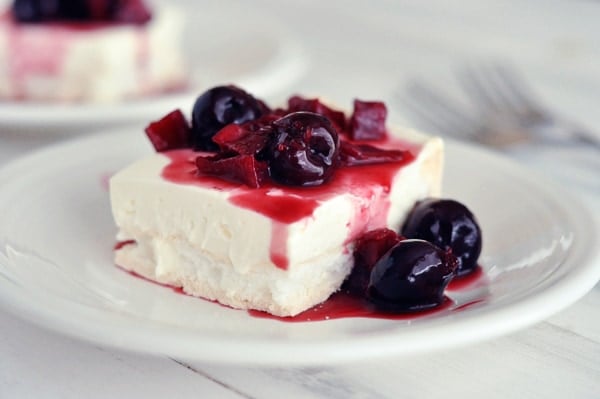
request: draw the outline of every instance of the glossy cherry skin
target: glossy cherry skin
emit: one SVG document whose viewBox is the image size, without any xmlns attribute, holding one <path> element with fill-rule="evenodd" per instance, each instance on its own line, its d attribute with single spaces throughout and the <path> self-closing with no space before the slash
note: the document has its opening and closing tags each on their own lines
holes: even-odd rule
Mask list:
<svg viewBox="0 0 600 399">
<path fill-rule="evenodd" d="M 407 239 L 399 242 L 381 257 L 374 266 L 371 272 L 369 284 L 367 290 L 367 299 L 379 310 L 393 312 L 418 311 L 438 306 L 444 302 L 444 290 L 455 274 L 457 266 L 456 258 L 449 252 L 444 251 L 424 240 Z"/>
<path fill-rule="evenodd" d="M 239 88 L 231 86 L 221 86 L 215 87 L 205 92 L 197 98 L 192 111 L 192 140 L 194 148 L 201 150 L 214 151 L 218 149 L 217 145 L 212 141 L 212 137 L 221 129 L 228 124 L 241 124 L 257 119 L 267 112 L 265 105 L 250 94 Z"/>
<path fill-rule="evenodd" d="M 463 275 L 471 272 L 477 267 L 477 263 L 482 247 L 482 237 L 481 230 L 475 217 L 466 206 L 454 200 L 429 198 L 417 203 L 408 216 L 401 230 L 401 234 L 406 237 L 426 240 L 445 250 L 450 249 L 458 260 L 458 275 Z"/>
<path fill-rule="evenodd" d="M 61 15 L 61 6 L 63 2 L 62 0 L 14 0 L 12 6 L 12 14 L 17 21 L 24 22 L 40 22 L 59 18 Z"/>
<path fill-rule="evenodd" d="M 372 269 L 379 259 L 392 247 L 403 239 L 395 231 L 385 228 L 378 229 L 369 231 L 361 236 L 356 241 L 353 255 L 354 261 L 354 265 L 351 272 L 342 285 L 342 289 L 353 295 L 363 297 L 365 296 Z"/>
<path fill-rule="evenodd" d="M 14 17 L 17 21 L 28 23 L 50 22 L 55 21 L 86 22 L 116 22 L 142 24 L 149 21 L 151 17 L 150 11 L 143 0 L 13 0 L 12 12 Z"/>
<path fill-rule="evenodd" d="M 273 131 L 271 135 L 271 140 L 265 149 L 265 156 L 269 164 L 270 175 L 273 180 L 282 184 L 294 186 L 312 186 L 322 184 L 332 175 L 339 161 L 339 137 L 328 118 L 312 112 L 295 112 L 273 122 Z"/>
</svg>

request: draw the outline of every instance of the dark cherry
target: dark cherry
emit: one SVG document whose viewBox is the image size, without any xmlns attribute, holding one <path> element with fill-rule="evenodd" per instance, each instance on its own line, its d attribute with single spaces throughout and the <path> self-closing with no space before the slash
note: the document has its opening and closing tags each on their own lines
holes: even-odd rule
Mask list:
<svg viewBox="0 0 600 399">
<path fill-rule="evenodd" d="M 352 271 L 343 284 L 342 289 L 350 294 L 362 297 L 365 296 L 370 277 L 371 271 L 376 262 L 391 248 L 403 239 L 395 231 L 385 228 L 372 230 L 364 234 L 356 240 L 353 254 L 354 260 L 354 265 Z"/>
<path fill-rule="evenodd" d="M 256 120 L 264 114 L 268 112 L 265 105 L 250 94 L 237 87 L 231 85 L 229 86 L 221 86 L 215 87 L 205 92 L 197 98 L 192 111 L 192 139 L 194 148 L 200 150 L 214 151 L 219 148 L 212 140 L 213 136 L 220 130 L 227 125 L 232 124 L 242 124 L 246 122 Z"/>
<path fill-rule="evenodd" d="M 142 0 L 14 0 L 12 8 L 13 14 L 16 20 L 22 22 L 29 22 L 72 21 L 76 22 L 87 21 L 117 22 L 134 23 L 139 24 L 147 22 L 151 17 L 151 13 Z"/>
<path fill-rule="evenodd" d="M 380 140 L 386 137 L 386 128 L 387 108 L 383 102 L 355 100 L 353 113 L 350 119 L 350 137 L 354 140 Z"/>
<path fill-rule="evenodd" d="M 396 244 L 377 261 L 371 272 L 369 284 L 367 290 L 367 299 L 379 310 L 391 312 L 400 312 L 424 310 L 441 305 L 444 300 L 444 290 L 455 274 L 457 266 L 457 261 L 450 251 L 444 251 L 429 242 L 423 240 L 407 239 Z"/>
<path fill-rule="evenodd" d="M 157 152 L 167 151 L 168 150 L 189 147 L 191 138 L 190 135 L 190 127 L 185 117 L 181 111 L 178 109 L 168 114 L 158 121 L 150 123 L 145 130 L 146 134 Z"/>
<path fill-rule="evenodd" d="M 458 260 L 458 275 L 463 275 L 472 272 L 477 266 L 477 261 L 481 252 L 482 242 L 481 230 L 474 215 L 466 206 L 454 200 L 429 198 L 417 203 L 408 216 L 401 230 L 401 234 L 408 238 L 414 238 L 426 240 L 443 249 L 451 249 Z"/>
<path fill-rule="evenodd" d="M 273 122 L 273 130 L 269 144 L 266 146 L 264 155 L 269 165 L 269 169 L 272 179 L 282 184 L 296 186 L 312 186 L 322 184 L 332 175 L 339 159 L 339 137 L 328 118 L 312 112 L 295 112 Z"/>
<path fill-rule="evenodd" d="M 13 16 L 17 21 L 24 22 L 40 22 L 59 18 L 61 14 L 61 6 L 64 0 L 14 0 L 12 6 L 12 12 Z"/>
</svg>

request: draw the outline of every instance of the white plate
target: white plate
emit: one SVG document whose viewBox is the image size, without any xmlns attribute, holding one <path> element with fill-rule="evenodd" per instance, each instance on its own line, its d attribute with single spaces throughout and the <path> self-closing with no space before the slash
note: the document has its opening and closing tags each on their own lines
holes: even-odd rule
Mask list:
<svg viewBox="0 0 600 399">
<path fill-rule="evenodd" d="M 260 97 L 266 97 L 284 90 L 304 73 L 307 65 L 306 53 L 301 45 L 287 28 L 281 25 L 265 11 L 247 7 L 240 7 L 224 2 L 203 2 L 195 7 L 187 6 L 186 11 L 187 20 L 185 49 L 188 56 L 192 73 L 191 88 L 181 92 L 110 104 L 77 103 L 73 104 L 55 104 L 44 102 L 14 102 L 0 101 L 0 128 L 28 132 L 81 131 L 83 126 L 88 131 L 92 127 L 131 122 L 145 122 L 156 119 L 175 108 L 191 111 L 194 100 L 204 90 L 218 84 L 234 83 Z M 235 27 L 227 23 L 229 19 L 236 21 Z M 245 18 L 236 17 L 243 13 Z"/>
<path fill-rule="evenodd" d="M 597 224 L 589 222 L 591 217 L 577 201 L 504 158 L 464 145 L 449 143 L 445 195 L 465 202 L 478 216 L 484 232 L 484 251 L 481 259 L 486 277 L 477 284 L 450 295 L 463 310 L 447 309 L 422 318 L 400 321 L 373 319 L 342 319 L 308 323 L 291 323 L 251 317 L 247 313 L 176 293 L 170 289 L 133 277 L 114 266 L 112 258 L 115 230 L 110 214 L 106 178 L 118 169 L 150 151 L 140 132 L 118 131 L 106 135 L 89 137 L 41 151 L 11 164 L 0 171 L 0 303 L 22 317 L 45 327 L 92 342 L 133 351 L 167 355 L 183 359 L 226 363 L 272 365 L 306 365 L 329 364 L 380 356 L 403 355 L 437 350 L 487 339 L 519 329 L 541 320 L 573 303 L 594 285 L 600 274 Z"/>
</svg>

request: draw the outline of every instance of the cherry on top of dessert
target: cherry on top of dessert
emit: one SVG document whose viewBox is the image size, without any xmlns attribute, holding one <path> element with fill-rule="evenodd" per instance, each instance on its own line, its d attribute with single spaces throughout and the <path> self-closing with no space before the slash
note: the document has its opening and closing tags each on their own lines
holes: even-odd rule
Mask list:
<svg viewBox="0 0 600 399">
<path fill-rule="evenodd" d="M 190 128 L 186 118 L 180 110 L 174 110 L 159 120 L 151 123 L 147 126 L 145 130 L 148 137 L 155 149 L 159 152 L 189 147 L 191 145 Z"/>
<path fill-rule="evenodd" d="M 214 151 L 219 148 L 212 140 L 214 135 L 224 127 L 230 124 L 240 124 L 258 119 L 264 114 L 268 114 L 269 110 L 262 101 L 257 100 L 254 96 L 235 86 L 231 85 L 227 86 L 219 86 L 208 90 L 198 97 L 193 107 L 192 116 L 192 144 L 196 150 Z"/>
<path fill-rule="evenodd" d="M 288 107 L 287 112 L 294 112 L 303 111 L 316 113 L 328 118 L 337 132 L 342 133 L 346 132 L 348 126 L 344 112 L 336 110 L 326 105 L 317 98 L 308 99 L 297 95 L 294 95 L 288 99 Z"/>
<path fill-rule="evenodd" d="M 482 236 L 480 227 L 474 215 L 463 203 L 450 199 L 428 198 L 417 203 L 409 214 L 401 230 L 401 234 L 406 237 L 426 240 L 445 250 L 450 249 L 458 260 L 457 275 L 463 275 L 470 273 L 477 268 L 477 261 L 482 249 Z"/>
<path fill-rule="evenodd" d="M 349 119 L 345 114 L 326 105 L 319 100 L 293 96 L 289 99 L 287 108 L 270 109 L 264 102 L 234 85 L 212 87 L 199 96 L 193 105 L 191 129 L 181 112 L 172 113 L 147 127 L 145 131 L 158 152 L 187 147 L 214 154 L 199 154 L 203 159 L 196 161 L 198 172 L 245 184 L 251 187 L 260 187 L 266 180 L 289 186 L 313 186 L 322 184 L 329 180 L 337 168 L 386 163 L 404 162 L 413 156 L 406 150 L 384 150 L 365 142 L 371 143 L 387 138 L 385 120 L 387 113 L 382 102 L 354 101 L 354 111 Z M 225 171 L 226 165 L 233 170 Z"/>
<path fill-rule="evenodd" d="M 293 112 L 272 123 L 273 131 L 264 152 L 269 165 L 271 176 L 274 180 L 282 184 L 296 186 L 306 186 L 323 184 L 332 174 L 339 160 L 339 137 L 328 118 L 313 112 Z"/>
<path fill-rule="evenodd" d="M 354 140 L 379 140 L 385 137 L 386 133 L 385 123 L 387 116 L 387 108 L 383 102 L 369 102 L 358 100 L 354 100 L 354 111 L 351 117 L 350 124 L 350 137 Z"/>
<path fill-rule="evenodd" d="M 256 188 L 261 187 L 269 175 L 267 164 L 256 159 L 253 155 L 241 154 L 229 157 L 221 157 L 217 155 L 210 157 L 197 157 L 195 161 L 199 170 L 206 174 L 218 176 L 224 179 L 241 182 L 252 188 Z"/>
<path fill-rule="evenodd" d="M 65 22 L 107 22 L 137 24 L 144 24 L 151 19 L 151 13 L 143 0 L 14 0 L 12 4 L 12 15 L 16 21 L 24 23 Z"/>
</svg>

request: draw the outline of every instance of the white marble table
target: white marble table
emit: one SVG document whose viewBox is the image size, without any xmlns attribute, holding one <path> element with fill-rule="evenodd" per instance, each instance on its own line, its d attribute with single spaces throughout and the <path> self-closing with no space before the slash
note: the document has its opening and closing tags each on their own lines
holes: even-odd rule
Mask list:
<svg viewBox="0 0 600 399">
<path fill-rule="evenodd" d="M 600 289 L 598 285 L 577 303 L 533 327 L 490 341 L 427 355 L 387 359 L 332 367 L 304 368 L 256 368 L 183 362 L 176 359 L 127 353 L 71 339 L 34 326 L 0 309 L 0 398 L 142 398 L 147 399 L 191 397 L 246 398 L 481 398 L 600 398 Z M 325 93 L 342 102 L 357 96 L 392 99 L 394 91 L 407 76 L 437 60 L 461 60 L 468 48 L 489 56 L 508 56 L 527 67 L 530 75 L 535 75 L 550 63 L 558 63 L 558 70 L 577 77 L 563 86 L 543 85 L 537 87 L 553 105 L 561 107 L 600 130 L 598 90 L 582 97 L 577 85 L 589 83 L 591 89 L 599 87 L 600 43 L 600 2 L 547 0 L 542 7 L 534 2 L 464 1 L 459 8 L 440 0 L 422 4 L 418 1 L 336 2 L 324 3 L 311 0 L 301 4 L 271 0 L 253 2 L 281 19 L 303 40 L 310 62 L 307 74 L 293 87 L 296 91 Z M 73 137 L 68 135 L 0 131 L 0 166 L 31 151 Z M 587 190 L 583 199 L 599 215 L 600 192 Z M 402 120 L 405 116 L 400 109 L 393 109 L 392 118 Z M 547 170 L 540 160 L 530 167 Z M 239 7 L 248 7 L 247 2 L 238 2 Z M 198 4 L 189 0 L 186 5 Z"/>
</svg>

